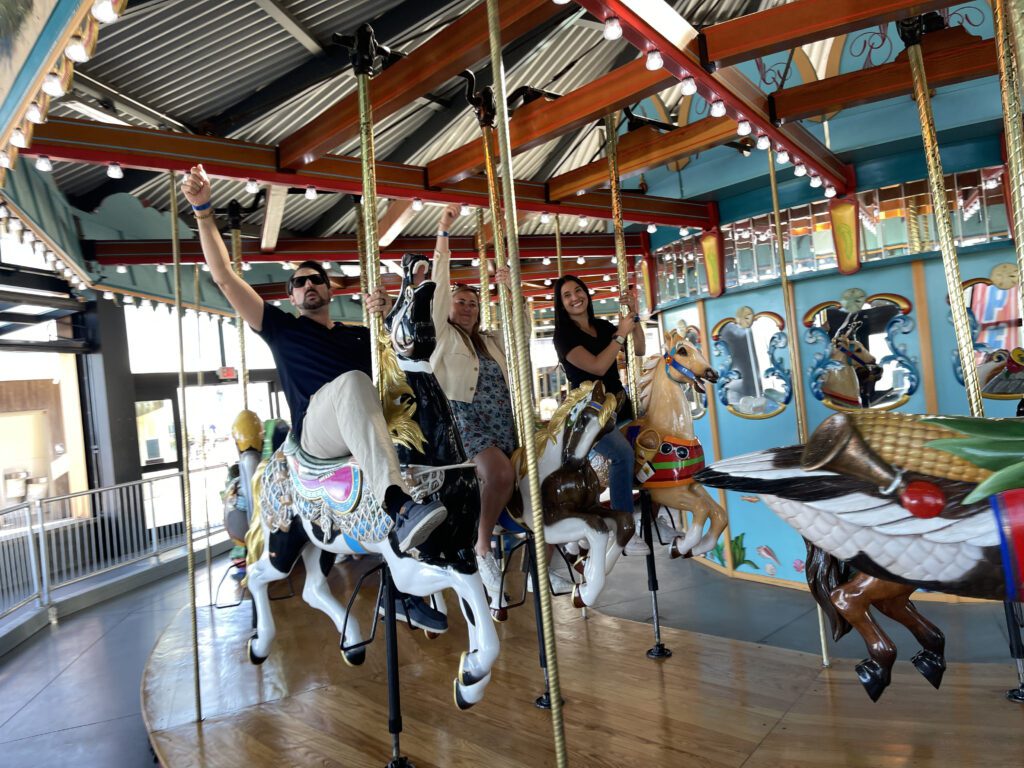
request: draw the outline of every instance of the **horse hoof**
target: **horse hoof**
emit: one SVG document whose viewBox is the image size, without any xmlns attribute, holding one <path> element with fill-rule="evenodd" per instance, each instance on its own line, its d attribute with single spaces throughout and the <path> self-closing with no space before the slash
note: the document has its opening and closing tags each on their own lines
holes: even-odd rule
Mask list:
<svg viewBox="0 0 1024 768">
<path fill-rule="evenodd" d="M 458 680 L 453 680 L 453 694 L 455 703 L 459 710 L 465 711 L 472 707 L 473 703 L 465 700 L 462 695 L 461 688 Z"/>
<path fill-rule="evenodd" d="M 890 670 L 882 667 L 879 663 L 873 660 L 865 660 L 856 666 L 855 670 L 862 685 L 873 702 L 877 701 L 890 683 L 891 679 Z"/>
<path fill-rule="evenodd" d="M 429 640 L 434 640 L 440 637 L 440 633 L 435 632 L 427 630 L 424 630 L 425 637 Z"/>
<path fill-rule="evenodd" d="M 491 616 L 493 621 L 497 623 L 502 623 L 508 620 L 508 610 L 505 606 L 496 609 L 492 607 L 491 612 Z"/>
<path fill-rule="evenodd" d="M 939 689 L 946 667 L 946 662 L 943 656 L 927 650 L 922 650 L 913 656 L 911 661 L 916 668 L 934 688 Z"/>
<path fill-rule="evenodd" d="M 573 565 L 573 568 L 578 574 L 585 575 L 586 557 L 581 555 L 581 556 L 577 558 Z"/>
<path fill-rule="evenodd" d="M 466 670 L 465 665 L 471 653 L 464 651 L 461 655 L 457 678 L 457 682 L 460 686 L 467 687 L 474 685 L 482 680 L 485 675 L 478 676 Z"/>
<path fill-rule="evenodd" d="M 257 666 L 263 664 L 267 657 L 265 656 L 258 656 L 253 649 L 253 642 L 258 636 L 253 636 L 248 640 L 247 647 L 249 659 L 252 664 Z"/>
<path fill-rule="evenodd" d="M 364 662 L 366 658 L 366 647 L 361 647 L 353 650 L 346 650 L 342 649 L 342 654 L 343 660 L 348 666 L 353 667 L 361 666 Z"/>
<path fill-rule="evenodd" d="M 587 607 L 581 595 L 580 585 L 573 586 L 571 601 L 574 608 L 581 609 Z"/>
<path fill-rule="evenodd" d="M 683 556 L 678 547 L 678 539 L 673 539 L 671 544 L 669 553 L 670 559 L 676 559 Z"/>
</svg>

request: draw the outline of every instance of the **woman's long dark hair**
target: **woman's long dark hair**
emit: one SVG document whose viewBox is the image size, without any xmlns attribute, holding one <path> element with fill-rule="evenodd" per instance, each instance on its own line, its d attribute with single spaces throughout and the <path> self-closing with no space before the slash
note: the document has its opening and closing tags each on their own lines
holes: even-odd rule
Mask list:
<svg viewBox="0 0 1024 768">
<path fill-rule="evenodd" d="M 479 356 L 489 359 L 493 359 L 491 354 L 487 350 L 480 332 L 480 315 L 478 309 L 478 316 L 469 334 L 449 319 L 448 323 L 460 333 L 467 338 Z M 478 304 L 482 300 L 477 289 L 471 286 L 461 285 L 455 285 L 452 291 L 452 300 L 459 292 L 469 292 L 478 297 Z"/>
<path fill-rule="evenodd" d="M 565 308 L 561 293 L 563 286 L 568 282 L 573 282 L 580 286 L 588 297 L 587 312 L 589 322 L 593 324 L 596 318 L 594 312 L 592 296 L 586 284 L 579 278 L 568 273 L 559 278 L 554 285 L 553 293 L 554 315 L 554 335 L 556 336 L 572 328 L 575 324 Z"/>
</svg>

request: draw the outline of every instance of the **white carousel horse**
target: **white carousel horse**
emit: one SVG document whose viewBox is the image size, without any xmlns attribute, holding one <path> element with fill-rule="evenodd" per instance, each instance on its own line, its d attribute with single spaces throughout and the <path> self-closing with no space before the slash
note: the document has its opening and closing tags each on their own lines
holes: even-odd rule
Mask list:
<svg viewBox="0 0 1024 768">
<path fill-rule="evenodd" d="M 719 376 L 699 349 L 674 328 L 666 336 L 664 354 L 648 357 L 644 362 L 638 406 L 641 416 L 622 429 L 635 448 L 637 464 L 644 480 L 641 487 L 650 492 L 652 502 L 682 516 L 688 512 L 693 516 L 686 528 L 685 535 L 674 537 L 670 547 L 672 557 L 700 555 L 712 550 L 728 523 L 727 513 L 692 477 L 704 467 L 704 452 L 694 433 L 691 406 L 683 388 L 694 387 L 698 396 L 705 394 L 704 381 L 714 383 Z M 710 519 L 710 526 L 705 534 L 704 527 Z"/>
<path fill-rule="evenodd" d="M 361 469 L 348 457 L 328 462 L 306 455 L 291 437 L 265 464 L 256 481 L 257 510 L 247 539 L 250 560 L 248 587 L 254 600 L 255 632 L 249 642 L 250 660 L 259 665 L 268 655 L 276 632 L 266 587 L 270 582 L 285 578 L 301 555 L 307 574 L 302 598 L 331 618 L 342 637 L 343 659 L 352 666 L 363 663 L 366 649 L 344 650 L 363 641 L 358 622 L 330 592 L 326 578 L 338 554 L 382 556 L 398 591 L 423 597 L 450 587 L 457 593 L 469 632 L 469 650 L 462 655 L 454 688 L 455 703 L 463 710 L 481 700 L 500 646 L 489 615 L 489 606 L 476 566 L 471 543 L 475 535 L 479 498 L 474 469 L 466 460 L 453 425 L 450 407 L 432 373 L 422 368 L 434 345 L 430 306 L 435 285 L 427 282 L 413 290 L 409 283 L 411 269 L 407 269 L 403 292 L 393 313 L 395 338 L 402 342 L 403 366 L 409 369 L 404 376 L 391 349 L 386 349 L 381 373 L 388 393 L 384 409 L 395 441 L 403 446 L 413 498 L 440 497 L 449 511 L 448 517 L 419 548 L 419 558 L 400 555 L 390 533 L 394 524 L 372 492 Z"/>
<path fill-rule="evenodd" d="M 831 340 L 830 360 L 834 365 L 830 364 L 822 380 L 822 392 L 838 405 L 849 408 L 869 407 L 877 397 L 874 393 L 874 387 L 881 374 L 881 370 L 874 355 L 851 333 L 839 334 Z"/>
<path fill-rule="evenodd" d="M 590 552 L 583 567 L 584 583 L 574 586 L 572 599 L 577 608 L 593 604 L 603 588 L 606 574 L 610 572 L 634 530 L 633 516 L 626 511 L 610 509 L 599 504 L 600 483 L 589 462 L 588 456 L 594 444 L 614 426 L 615 396 L 605 393 L 601 382 L 588 382 L 568 394 L 547 425 L 535 437 L 543 506 L 544 536 L 548 544 L 565 544 L 586 541 Z M 524 452 L 520 447 L 511 457 L 519 475 L 518 496 L 522 506 L 520 522 L 532 529 L 533 521 Z"/>
</svg>

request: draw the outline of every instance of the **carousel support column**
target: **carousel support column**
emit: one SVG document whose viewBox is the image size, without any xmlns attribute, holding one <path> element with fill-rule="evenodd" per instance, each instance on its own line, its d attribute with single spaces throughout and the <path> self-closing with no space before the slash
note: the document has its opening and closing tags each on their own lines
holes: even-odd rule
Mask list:
<svg viewBox="0 0 1024 768">
<path fill-rule="evenodd" d="M 560 216 L 557 212 L 554 217 L 555 246 L 556 250 L 556 256 L 557 274 L 560 279 L 564 274 L 564 269 L 562 249 L 561 231 L 560 222 Z"/>
<path fill-rule="evenodd" d="M 489 277 L 487 261 L 487 239 L 485 234 L 484 213 L 483 208 L 476 208 L 476 233 L 479 267 L 480 293 L 480 330 L 485 331 L 491 329 L 491 306 L 489 286 Z"/>
<path fill-rule="evenodd" d="M 995 42 L 1000 78 L 1000 88 L 1007 155 L 1013 239 L 1018 269 L 1018 309 L 1024 318 L 1024 145 L 1024 122 L 1021 117 L 1020 86 L 1020 50 L 1015 50 L 1012 13 L 1007 0 L 992 0 Z M 1019 605 L 1005 602 L 1006 618 L 1012 656 L 1015 660 L 1018 673 L 1018 687 L 1007 691 L 1007 698 L 1024 703 L 1024 649 L 1021 638 L 1024 623 L 1020 622 Z"/>
<path fill-rule="evenodd" d="M 243 279 L 241 239 L 241 206 L 237 200 L 231 200 L 228 206 L 228 216 L 231 239 L 231 248 L 233 269 L 238 276 Z M 238 376 L 241 389 L 244 410 L 249 410 L 248 396 L 249 371 L 247 365 L 244 324 L 240 314 L 236 311 L 235 316 L 238 338 L 240 361 L 240 367 Z"/>
<path fill-rule="evenodd" d="M 808 439 L 808 429 L 802 377 L 802 370 L 799 355 L 798 319 L 796 313 L 793 286 L 789 279 L 782 230 L 774 152 L 768 152 L 770 182 L 773 206 L 773 218 L 777 256 L 784 299 L 785 318 L 792 376 L 792 384 L 799 443 L 806 443 Z M 824 615 L 819 605 L 817 613 L 823 667 L 831 667 Z"/>
<path fill-rule="evenodd" d="M 367 278 L 368 268 L 366 258 L 366 239 L 364 225 L 362 200 L 358 197 L 355 202 L 356 222 L 357 249 L 359 264 L 360 294 L 366 294 L 368 290 L 367 285 Z M 361 302 L 363 322 L 364 326 L 369 327 L 370 323 L 365 301 Z"/>
<path fill-rule="evenodd" d="M 498 0 L 486 0 L 490 45 L 490 53 L 497 110 L 498 141 L 502 168 L 502 183 L 511 280 L 516 290 L 503 289 L 502 303 L 512 300 L 513 311 L 506 313 L 515 346 L 508 358 L 519 371 L 512 401 L 524 426 L 533 424 L 532 393 L 522 390 L 532 382 L 529 343 L 525 327 L 521 286 L 518 238 L 518 223 L 513 182 L 513 167 L 510 143 L 504 66 L 502 62 Z M 568 764 L 562 713 L 562 703 L 551 597 L 549 588 L 549 573 L 537 460 L 536 444 L 528 438 L 523 444 L 526 460 L 538 578 L 535 588 L 541 599 L 541 615 L 551 703 L 551 712 L 556 764 L 559 768 L 565 768 Z"/>
<path fill-rule="evenodd" d="M 184 346 L 181 261 L 181 254 L 178 227 L 178 193 L 173 172 L 168 172 L 168 178 L 170 199 L 172 253 L 173 257 L 174 278 L 175 313 L 177 324 L 179 365 L 178 376 L 178 386 L 181 393 L 181 457 L 183 508 L 185 531 L 192 645 L 194 700 L 197 723 L 203 720 L 200 685 L 194 551 L 188 440 L 186 381 L 184 366 Z"/>
<path fill-rule="evenodd" d="M 921 242 L 918 205 L 917 207 L 916 196 L 913 195 L 906 199 L 906 218 L 908 241 L 908 252 L 911 254 L 921 253 L 923 249 Z"/>
<path fill-rule="evenodd" d="M 364 24 L 356 32 L 352 58 L 353 70 L 356 76 L 359 108 L 363 198 L 362 203 L 364 248 L 362 255 L 361 273 L 365 271 L 366 293 L 373 293 L 381 283 L 377 215 L 375 163 L 372 110 L 370 92 L 370 80 L 382 65 L 381 53 L 370 25 Z M 400 741 L 402 726 L 397 651 L 397 632 L 394 601 L 394 586 L 389 568 L 383 568 L 386 631 L 388 695 L 388 726 L 392 741 L 392 758 L 386 768 L 411 768 L 411 763 L 401 754 Z M 382 317 L 378 314 L 369 314 L 364 307 L 370 332 L 372 374 L 382 404 L 386 397 L 383 378 L 380 374 L 383 348 L 387 341 L 384 331 Z"/>
<path fill-rule="evenodd" d="M 202 493 L 204 514 L 205 536 L 204 554 L 208 589 L 208 604 L 213 606 L 212 560 L 210 542 L 210 522 L 207 480 L 206 419 L 204 414 L 201 418 L 200 431 L 200 457 L 202 476 Z M 200 265 L 196 263 L 193 267 L 193 300 L 195 308 L 197 325 L 196 345 L 197 369 L 197 390 L 200 394 L 204 385 L 204 375 L 202 361 L 202 335 L 200 291 Z"/>
<path fill-rule="evenodd" d="M 614 116 L 610 115 L 605 118 L 606 140 L 606 154 L 608 160 L 618 284 L 620 304 L 619 311 L 622 316 L 632 313 L 625 301 L 629 289 L 628 272 L 628 257 L 626 253 L 623 228 L 620 181 L 617 157 L 617 132 Z M 652 622 L 654 631 L 655 645 L 647 651 L 648 658 L 655 659 L 667 658 L 672 655 L 661 639 L 660 617 L 657 592 L 658 586 L 653 548 L 653 507 L 648 491 L 640 490 L 641 532 L 648 547 L 646 562 L 649 589 L 652 602 Z M 627 336 L 626 349 L 627 379 L 633 418 L 638 418 L 639 376 L 633 333 Z"/>
</svg>

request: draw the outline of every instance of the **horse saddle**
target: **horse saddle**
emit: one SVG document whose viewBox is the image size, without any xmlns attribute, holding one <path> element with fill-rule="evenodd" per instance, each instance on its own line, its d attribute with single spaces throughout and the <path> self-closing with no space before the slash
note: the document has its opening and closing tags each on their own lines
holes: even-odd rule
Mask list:
<svg viewBox="0 0 1024 768">
<path fill-rule="evenodd" d="M 651 428 L 644 429 L 641 424 L 634 422 L 626 426 L 623 431 L 626 437 L 634 447 L 642 472 L 638 472 L 638 478 L 642 483 L 642 488 L 661 488 L 687 485 L 693 482 L 694 475 L 705 467 L 704 453 L 700 441 L 695 438 L 681 438 L 667 435 L 663 436 Z"/>
</svg>

